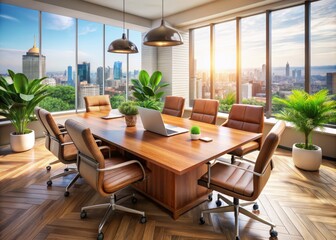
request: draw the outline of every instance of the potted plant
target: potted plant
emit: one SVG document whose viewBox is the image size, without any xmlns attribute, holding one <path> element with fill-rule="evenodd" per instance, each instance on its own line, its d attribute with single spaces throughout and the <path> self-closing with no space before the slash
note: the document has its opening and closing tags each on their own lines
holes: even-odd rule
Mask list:
<svg viewBox="0 0 336 240">
<path fill-rule="evenodd" d="M 305 143 L 294 143 L 292 155 L 294 163 L 300 169 L 312 171 L 318 170 L 322 161 L 322 151 L 319 146 L 312 144 L 312 133 L 314 129 L 319 128 L 323 129 L 324 125 L 333 121 L 336 120 L 336 101 L 334 100 L 332 95 L 328 95 L 328 89 L 324 89 L 314 94 L 309 94 L 302 90 L 292 90 L 292 94 L 285 99 L 278 98 L 274 98 L 274 103 L 283 105 L 283 107 L 278 114 L 275 114 L 275 117 L 292 123 L 296 129 L 304 134 Z"/>
<path fill-rule="evenodd" d="M 199 139 L 201 134 L 200 127 L 198 126 L 192 126 L 190 130 L 190 135 L 192 140 L 197 140 Z"/>
<path fill-rule="evenodd" d="M 121 104 L 118 108 L 119 112 L 123 114 L 124 114 L 125 119 L 127 127 L 131 127 L 136 125 L 137 120 L 138 108 L 137 103 L 133 101 L 122 102 Z"/>
<path fill-rule="evenodd" d="M 155 71 L 150 77 L 147 71 L 143 70 L 141 70 L 139 74 L 139 79 L 133 79 L 131 80 L 134 87 L 134 89 L 133 96 L 137 99 L 139 106 L 152 109 L 159 110 L 161 109 L 163 104 L 162 105 L 161 99 L 165 92 L 160 89 L 169 85 L 168 83 L 162 83 L 161 81 L 162 77 L 162 73 L 159 71 Z"/>
<path fill-rule="evenodd" d="M 16 130 L 10 134 L 10 144 L 13 151 L 18 152 L 29 150 L 34 146 L 35 140 L 35 132 L 27 127 L 28 123 L 35 119 L 33 116 L 34 109 L 38 104 L 42 100 L 48 95 L 46 87 L 48 86 L 41 83 L 45 78 L 30 80 L 22 73 L 15 73 L 8 69 L 9 77 L 0 77 L 0 115 L 10 120 Z"/>
</svg>

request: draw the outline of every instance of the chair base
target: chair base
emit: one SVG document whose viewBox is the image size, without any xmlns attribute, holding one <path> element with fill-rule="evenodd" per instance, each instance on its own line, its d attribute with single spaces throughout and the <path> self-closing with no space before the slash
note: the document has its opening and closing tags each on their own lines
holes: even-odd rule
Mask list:
<svg viewBox="0 0 336 240">
<path fill-rule="evenodd" d="M 244 206 L 247 206 L 253 204 L 257 204 L 254 202 L 248 202 L 240 204 L 239 203 L 239 199 L 237 198 L 233 198 L 233 202 L 227 199 L 223 196 L 219 194 L 218 193 L 218 198 L 216 202 L 217 208 L 209 209 L 201 211 L 200 223 L 204 225 L 205 222 L 203 217 L 204 213 L 211 213 L 230 212 L 234 212 L 235 216 L 235 229 L 236 239 L 240 239 L 239 236 L 239 213 L 240 213 L 251 218 L 267 225 L 271 226 L 270 233 L 271 237 L 276 237 L 278 233 L 274 230 L 275 224 L 262 218 L 251 212 L 245 209 Z M 220 199 L 224 201 L 229 206 L 225 206 L 221 207 L 221 203 Z M 255 205 L 253 210 L 257 210 L 257 205 Z"/>
<path fill-rule="evenodd" d="M 114 210 L 118 210 L 126 212 L 138 214 L 142 216 L 140 220 L 140 223 L 144 223 L 148 220 L 146 220 L 145 212 L 122 206 L 118 204 L 116 204 L 117 199 L 116 198 L 115 194 L 112 194 L 110 198 L 110 202 L 108 203 L 94 205 L 82 207 L 80 216 L 82 219 L 86 217 L 86 210 L 92 209 L 107 208 L 103 218 L 100 223 L 98 229 L 98 238 L 103 239 L 102 229 L 104 226 L 108 218 L 112 213 Z M 132 198 L 132 202 L 134 203 L 138 200 L 135 198 L 135 194 L 131 194 L 119 199 L 118 198 L 118 202 L 122 202 L 130 198 Z"/>
<path fill-rule="evenodd" d="M 77 180 L 80 176 L 79 171 L 78 173 L 77 168 L 72 168 L 66 167 L 64 170 L 64 172 L 53 176 L 50 176 L 48 182 L 47 180 L 47 185 L 50 187 L 52 184 L 52 180 L 58 178 L 72 174 L 76 174 L 76 175 L 70 182 L 65 189 L 64 197 L 65 196 L 69 196 L 69 190 Z"/>
</svg>

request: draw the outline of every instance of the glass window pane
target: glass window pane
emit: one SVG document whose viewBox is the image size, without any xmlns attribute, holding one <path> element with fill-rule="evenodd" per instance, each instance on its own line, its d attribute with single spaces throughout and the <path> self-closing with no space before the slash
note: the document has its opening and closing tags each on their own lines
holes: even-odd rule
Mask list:
<svg viewBox="0 0 336 240">
<path fill-rule="evenodd" d="M 21 72 L 27 75 L 28 79 L 39 78 L 40 76 L 39 61 L 39 25 L 38 23 L 39 15 L 38 11 L 0 3 L 0 34 L 1 38 L 0 45 L 0 75 L 8 75 L 7 70 L 10 69 L 16 72 Z M 46 73 L 41 71 L 42 75 Z"/>
<path fill-rule="evenodd" d="M 242 75 L 241 83 L 242 103 L 250 104 L 259 105 L 265 106 L 266 100 L 266 65 L 265 67 L 266 59 L 266 14 L 260 14 L 254 16 L 243 18 L 241 21 L 241 63 Z"/>
<path fill-rule="evenodd" d="M 215 99 L 218 99 L 220 102 L 219 112 L 228 112 L 230 108 L 235 101 L 236 97 L 236 21 L 231 21 L 215 25 L 215 73 L 214 77 Z"/>
<path fill-rule="evenodd" d="M 45 59 L 46 73 L 47 78 L 43 81 L 48 84 L 51 95 L 44 99 L 40 104 L 41 107 L 46 109 L 51 112 L 69 110 L 75 109 L 75 66 L 76 30 L 76 23 L 75 19 L 59 15 L 42 12 L 42 40 L 43 44 L 42 53 Z"/>
<path fill-rule="evenodd" d="M 191 96 L 191 99 L 200 98 L 210 98 L 210 27 L 205 27 L 203 28 L 196 29 L 192 32 L 194 32 L 194 72 L 191 77 L 191 82 L 193 90 L 193 96 Z"/>
<path fill-rule="evenodd" d="M 134 98 L 132 96 L 132 88 L 131 79 L 138 79 L 139 73 L 141 69 L 141 63 L 142 41 L 142 33 L 137 31 L 129 30 L 129 40 L 131 41 L 137 46 L 139 53 L 135 54 L 129 54 L 129 94 L 128 98 L 130 99 Z"/>
<path fill-rule="evenodd" d="M 103 67 L 103 25 L 98 23 L 82 20 L 78 20 L 78 57 L 77 74 L 77 78 L 79 83 L 78 102 L 78 109 L 85 108 L 84 100 L 84 96 L 88 96 L 99 95 L 103 92 L 103 85 L 101 81 L 97 76 L 97 72 Z"/>
<path fill-rule="evenodd" d="M 305 64 L 304 55 L 304 7 L 302 4 L 301 6 L 293 7 L 273 12 L 272 15 L 272 96 L 278 96 L 283 98 L 290 94 L 292 89 L 304 89 L 304 62 Z M 279 111 L 276 106 L 273 105 L 273 113 Z"/>
<path fill-rule="evenodd" d="M 329 90 L 329 94 L 336 94 L 336 1 L 332 0 L 323 0 L 316 2 L 312 2 L 311 7 L 311 90 L 313 93 L 326 88 Z"/>
<path fill-rule="evenodd" d="M 117 108 L 121 102 L 126 99 L 126 90 L 127 82 L 126 84 L 127 60 L 127 54 L 119 54 L 111 53 L 107 52 L 108 47 L 112 41 L 122 38 L 123 28 L 114 27 L 106 25 L 105 30 L 105 47 L 106 51 L 105 56 L 105 88 L 104 90 L 105 94 L 110 95 L 111 100 L 112 108 Z"/>
</svg>

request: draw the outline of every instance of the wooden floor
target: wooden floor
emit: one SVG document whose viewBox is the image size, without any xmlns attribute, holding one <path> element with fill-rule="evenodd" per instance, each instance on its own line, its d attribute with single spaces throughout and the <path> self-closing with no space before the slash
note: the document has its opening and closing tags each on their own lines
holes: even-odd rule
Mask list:
<svg viewBox="0 0 336 240">
<path fill-rule="evenodd" d="M 81 220 L 79 216 L 81 206 L 90 205 L 107 201 L 101 197 L 80 178 L 70 192 L 70 197 L 63 197 L 64 188 L 71 177 L 61 178 L 53 181 L 53 186 L 47 189 L 46 182 L 49 175 L 63 171 L 63 164 L 53 165 L 50 173 L 45 170 L 47 163 L 55 159 L 44 147 L 44 140 L 39 138 L 34 149 L 26 152 L 13 154 L 8 146 L 0 147 L 0 240 L 19 239 L 96 239 L 98 225 L 104 214 L 104 210 L 89 211 L 87 219 Z M 319 172 L 305 172 L 294 167 L 289 151 L 279 150 L 274 157 L 275 168 L 267 185 L 258 201 L 260 208 L 260 216 L 270 219 L 277 225 L 276 229 L 279 233 L 278 239 L 307 239 L 311 240 L 336 239 L 336 162 L 324 160 Z M 144 197 L 138 194 L 138 201 L 135 205 L 128 201 L 122 204 L 146 211 L 148 223 L 144 224 L 139 223 L 139 216 L 120 212 L 114 213 L 103 229 L 106 239 L 128 239 L 163 240 L 174 239 L 178 240 L 197 239 L 234 239 L 234 219 L 232 213 L 205 215 L 205 225 L 199 225 L 200 210 L 215 206 L 215 201 L 204 203 L 181 216 L 178 220 L 174 221 L 168 212 Z M 240 227 L 241 239 L 269 239 L 269 227 L 241 215 L 240 220 Z M 126 189 L 119 194 L 124 195 L 132 190 Z"/>
</svg>

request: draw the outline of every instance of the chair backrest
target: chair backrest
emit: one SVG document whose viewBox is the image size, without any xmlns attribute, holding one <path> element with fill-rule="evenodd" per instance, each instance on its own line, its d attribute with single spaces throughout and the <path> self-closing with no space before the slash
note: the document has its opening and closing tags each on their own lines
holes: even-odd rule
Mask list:
<svg viewBox="0 0 336 240">
<path fill-rule="evenodd" d="M 262 106 L 242 104 L 233 104 L 231 109 L 229 113 L 228 119 L 223 123 L 223 126 L 233 128 L 250 132 L 261 133 L 263 132 L 264 120 L 264 109 Z M 260 142 L 259 143 L 259 147 L 261 147 L 262 143 L 262 137 L 256 141 Z"/>
<path fill-rule="evenodd" d="M 184 109 L 185 98 L 177 96 L 166 96 L 164 106 L 162 112 L 164 114 L 180 117 L 183 115 Z"/>
<path fill-rule="evenodd" d="M 212 124 L 216 124 L 217 117 L 219 104 L 218 100 L 208 99 L 195 99 L 194 101 L 193 108 L 191 114 L 190 119 L 193 120 L 199 121 Z"/>
<path fill-rule="evenodd" d="M 40 115 L 40 110 L 43 109 L 37 106 L 34 108 L 34 112 L 37 118 L 41 124 L 43 128 L 45 136 L 45 146 L 49 151 L 50 149 L 50 137 L 48 131 L 46 127 L 42 121 Z"/>
<path fill-rule="evenodd" d="M 112 109 L 109 95 L 97 95 L 95 96 L 85 96 L 84 98 L 86 110 L 86 112 L 99 111 L 108 111 Z"/>
<path fill-rule="evenodd" d="M 65 150 L 65 146 L 62 146 L 62 143 L 68 142 L 70 140 L 67 134 L 62 133 L 54 119 L 51 114 L 51 113 L 44 109 L 40 109 L 39 112 L 40 119 L 46 130 L 50 140 L 49 147 L 49 151 L 51 151 L 61 162 L 66 163 L 65 159 L 64 159 L 66 154 Z"/>
<path fill-rule="evenodd" d="M 284 121 L 278 121 L 267 135 L 259 153 L 255 164 L 254 171 L 261 174 L 264 173 L 261 177 L 254 175 L 253 181 L 254 187 L 254 191 L 253 196 L 259 196 L 259 195 L 266 184 L 270 176 L 273 167 L 271 161 L 272 161 L 272 157 L 280 141 L 282 133 L 285 129 L 286 125 Z"/>
<path fill-rule="evenodd" d="M 90 129 L 84 126 L 78 122 L 69 118 L 65 123 L 65 127 L 73 142 L 77 148 L 79 152 L 79 159 L 77 165 L 78 170 L 80 174 L 94 189 L 103 194 L 102 186 L 104 179 L 104 172 L 99 172 L 95 169 L 101 168 L 105 168 L 105 164 L 104 157 L 96 143 Z"/>
</svg>

